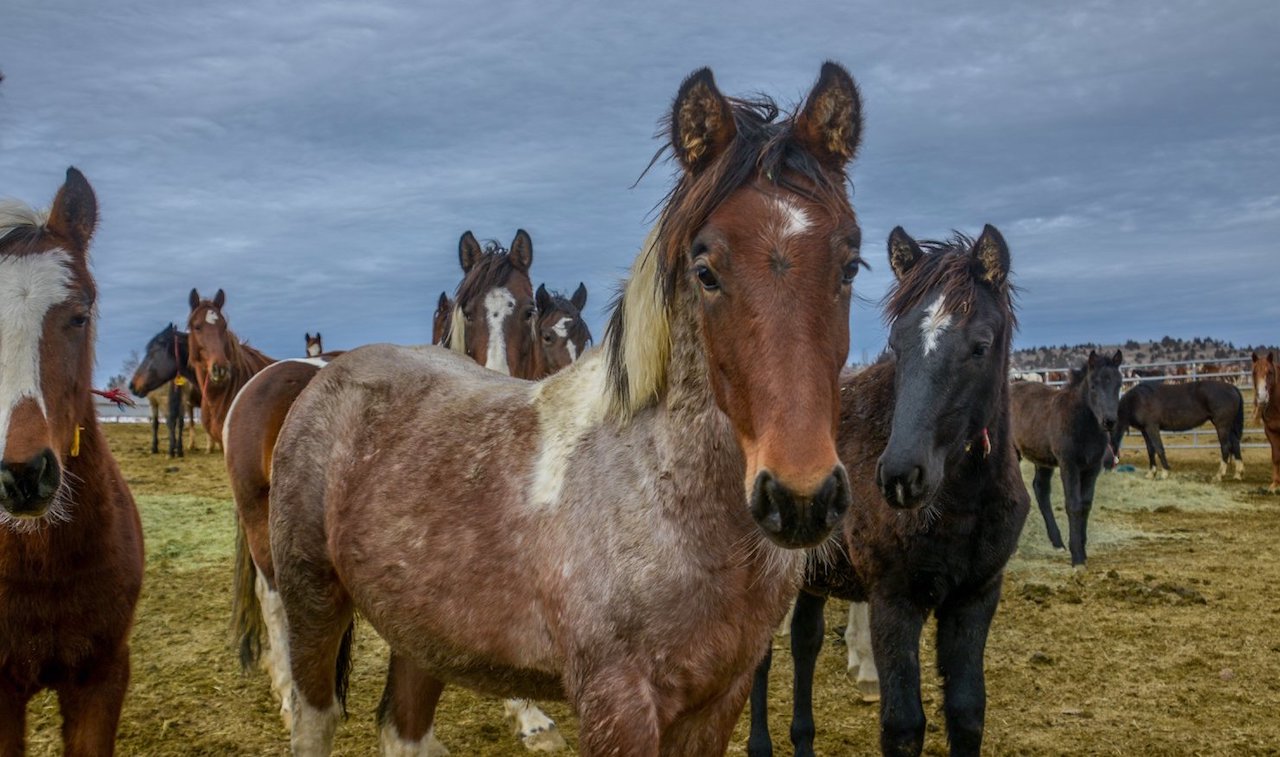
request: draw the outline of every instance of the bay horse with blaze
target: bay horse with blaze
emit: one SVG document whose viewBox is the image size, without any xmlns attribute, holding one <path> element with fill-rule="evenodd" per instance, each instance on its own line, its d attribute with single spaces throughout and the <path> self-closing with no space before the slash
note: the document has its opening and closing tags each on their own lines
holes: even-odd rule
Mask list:
<svg viewBox="0 0 1280 757">
<path fill-rule="evenodd" d="M 1252 360 L 1251 371 L 1254 390 L 1255 415 L 1263 426 L 1270 447 L 1273 470 L 1272 477 L 1268 492 L 1273 494 L 1280 493 L 1280 384 L 1275 353 L 1270 351 L 1264 357 L 1260 357 L 1256 352 L 1251 354 Z"/>
<path fill-rule="evenodd" d="M 591 333 L 582 315 L 588 295 L 585 285 L 581 282 L 571 297 L 549 291 L 544 285 L 540 285 L 535 295 L 538 313 L 535 328 L 539 361 L 535 372 L 539 378 L 551 375 L 576 361 L 592 342 Z"/>
<path fill-rule="evenodd" d="M 838 450 L 849 472 L 855 502 L 841 527 L 841 547 L 811 558 L 793 615 L 790 635 L 795 668 L 791 738 L 797 757 L 814 755 L 813 674 L 824 637 L 823 609 L 829 596 L 850 600 L 851 657 L 856 654 L 858 684 L 864 695 L 879 694 L 881 750 L 886 755 L 919 755 L 923 748 L 927 722 L 921 702 L 919 648 L 922 628 L 931 611 L 937 622 L 937 665 L 943 679 L 943 710 L 952 755 L 979 755 L 983 736 L 986 698 L 983 661 L 986 638 L 998 604 L 1005 565 L 1013 553 L 1030 505 L 1010 433 L 1007 377 L 1010 343 L 1016 324 L 1009 280 L 1010 256 L 1003 237 L 989 225 L 976 241 L 958 234 L 948 242 L 917 243 L 899 227 L 889 236 L 889 263 L 897 280 L 886 301 L 890 329 L 888 358 L 859 373 L 846 373 L 842 381 Z M 747 753 L 753 757 L 772 755 L 766 712 L 771 652 L 760 665 L 752 695 L 752 724 Z"/>
<path fill-rule="evenodd" d="M 48 213 L 13 202 L 0 203 L 0 755 L 24 754 L 27 702 L 41 689 L 56 691 L 62 718 L 63 753 L 70 757 L 112 755 L 122 706 L 130 678 L 130 632 L 143 577 L 143 539 L 137 508 L 98 424 L 91 392 L 98 290 L 89 269 L 89 247 L 97 222 L 97 200 L 82 173 L 70 167 Z"/>
<path fill-rule="evenodd" d="M 240 340 L 230 328 L 223 310 L 226 300 L 225 292 L 220 288 L 212 299 L 202 299 L 194 287 L 189 294 L 190 315 L 188 319 L 189 363 L 197 381 L 202 397 L 202 422 L 213 444 L 223 447 L 225 420 L 238 393 L 255 374 L 276 361 Z"/>
<path fill-rule="evenodd" d="M 824 544 L 850 504 L 849 482 L 836 450 L 840 370 L 847 357 L 850 297 L 861 241 L 844 174 L 859 142 L 861 119 L 857 87 L 843 68 L 829 62 L 797 115 L 781 119 L 771 101 L 732 100 L 720 94 L 708 69 L 697 70 L 681 85 L 670 114 L 670 142 L 681 173 L 613 309 L 603 346 L 538 384 L 514 380 L 437 349 L 376 345 L 353 350 L 330 364 L 298 398 L 277 441 L 270 507 L 272 554 L 288 622 L 295 702 L 293 754 L 328 755 L 342 707 L 353 617 L 358 610 L 404 662 L 418 669 L 421 688 L 383 721 L 383 750 L 412 755 L 427 752 L 436 703 L 446 682 L 497 695 L 568 699 L 580 718 L 581 755 L 723 755 L 766 644 L 799 585 L 806 548 Z"/>
</svg>

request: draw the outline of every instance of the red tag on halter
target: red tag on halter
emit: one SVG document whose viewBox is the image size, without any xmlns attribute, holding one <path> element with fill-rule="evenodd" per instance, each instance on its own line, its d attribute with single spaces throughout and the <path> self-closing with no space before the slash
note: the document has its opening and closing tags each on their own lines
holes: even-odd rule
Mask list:
<svg viewBox="0 0 1280 757">
<path fill-rule="evenodd" d="M 101 396 L 110 401 L 116 404 L 118 408 L 122 410 L 126 406 L 133 407 L 136 403 L 119 387 L 108 390 L 103 390 L 91 389 L 91 393 Z"/>
<path fill-rule="evenodd" d="M 982 446 L 983 450 L 983 458 L 989 456 L 991 449 L 991 445 L 988 430 L 985 426 L 981 433 Z"/>
</svg>

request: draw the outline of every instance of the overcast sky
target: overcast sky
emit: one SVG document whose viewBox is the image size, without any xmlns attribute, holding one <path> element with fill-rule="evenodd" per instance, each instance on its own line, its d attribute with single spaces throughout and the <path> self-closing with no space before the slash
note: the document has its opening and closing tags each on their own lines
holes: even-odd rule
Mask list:
<svg viewBox="0 0 1280 757">
<path fill-rule="evenodd" d="M 93 259 L 102 294 L 98 376 L 104 378 L 170 320 L 185 321 L 188 290 L 227 289 L 227 316 L 238 334 L 277 358 L 302 354 L 304 331 L 321 331 L 330 350 L 375 341 L 426 342 L 435 299 L 458 283 L 457 239 L 464 230 L 508 243 L 521 226 L 534 238 L 534 280 L 567 291 L 583 280 L 590 290 L 589 322 L 599 338 L 608 297 L 646 232 L 650 211 L 670 184 L 666 166 L 631 188 L 657 146 L 652 133 L 685 74 L 709 64 L 726 94 L 769 93 L 788 105 L 804 95 L 827 57 L 845 64 L 861 85 L 866 107 L 865 141 L 852 173 L 871 273 L 858 276 L 851 359 L 878 352 L 885 338 L 876 306 L 889 281 L 883 241 L 896 223 L 920 238 L 997 224 L 1011 244 L 1015 281 L 1022 286 L 1020 345 L 1206 335 L 1247 343 L 1280 342 L 1280 2 L 1206 1 L 1025 3 L 671 2 L 652 0 L 633 6 L 552 0 L 508 4 L 353 1 L 196 4 L 135 0 L 4 0 L 0 26 L 0 194 L 46 206 L 70 163 L 84 170 L 103 208 Z"/>
</svg>

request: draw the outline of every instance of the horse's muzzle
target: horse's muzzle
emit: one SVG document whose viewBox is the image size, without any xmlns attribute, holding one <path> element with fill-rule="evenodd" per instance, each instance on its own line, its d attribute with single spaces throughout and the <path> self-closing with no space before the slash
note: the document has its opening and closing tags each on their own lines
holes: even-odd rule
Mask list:
<svg viewBox="0 0 1280 757">
<path fill-rule="evenodd" d="M 925 467 L 914 460 L 896 461 L 887 459 L 883 455 L 876 465 L 876 481 L 884 498 L 891 507 L 902 509 L 908 509 L 918 507 L 927 496 L 929 488 Z"/>
<path fill-rule="evenodd" d="M 0 506 L 13 515 L 21 517 L 39 517 L 43 515 L 53 500 L 61 484 L 61 472 L 57 459 L 51 450 L 46 449 L 26 463 L 16 463 L 0 462 Z"/>
<path fill-rule="evenodd" d="M 229 366 L 221 364 L 215 364 L 210 370 L 209 378 L 211 383 L 216 384 L 221 384 L 227 381 L 230 377 L 230 370 Z"/>
<path fill-rule="evenodd" d="M 807 495 L 796 492 L 780 481 L 766 469 L 757 475 L 750 500 L 750 510 L 758 525 L 771 540 L 783 547 L 793 549 L 816 546 L 826 539 L 849 507 L 851 496 L 847 473 L 842 465 L 837 465 L 813 492 Z"/>
</svg>

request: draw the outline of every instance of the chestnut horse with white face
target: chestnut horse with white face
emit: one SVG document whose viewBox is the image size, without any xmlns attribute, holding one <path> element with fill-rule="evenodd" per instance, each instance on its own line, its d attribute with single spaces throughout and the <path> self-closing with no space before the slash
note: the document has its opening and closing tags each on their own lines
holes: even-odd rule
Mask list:
<svg viewBox="0 0 1280 757">
<path fill-rule="evenodd" d="M 396 711 L 382 723 L 384 750 L 421 755 L 430 745 L 432 715 L 445 681 L 500 695 L 567 698 L 579 714 L 582 755 L 723 755 L 770 635 L 798 587 L 806 548 L 824 544 L 850 503 L 849 482 L 836 453 L 840 370 L 847 356 L 849 303 L 861 239 L 843 173 L 860 140 L 860 100 L 854 81 L 840 66 L 828 63 L 797 116 L 781 119 L 771 102 L 726 99 L 706 68 L 687 78 L 673 104 L 669 137 L 682 172 L 614 310 L 603 346 L 539 384 L 508 379 L 441 350 L 377 345 L 357 349 L 332 362 L 299 396 L 276 443 L 271 498 L 271 549 L 288 623 L 295 706 L 292 745 L 296 755 L 328 754 L 341 708 L 353 615 L 359 610 L 402 660 L 418 668 L 425 716 L 406 723 Z"/>
<path fill-rule="evenodd" d="M 493 241 L 482 247 L 470 231 L 465 232 L 459 241 L 459 259 L 464 276 L 455 293 L 445 344 L 452 350 L 466 355 L 491 370 L 521 378 L 535 378 L 535 352 L 533 340 L 533 326 L 537 313 L 529 272 L 533 259 L 532 241 L 527 232 L 520 229 L 508 251 Z"/>
<path fill-rule="evenodd" d="M 1251 354 L 1252 362 L 1251 368 L 1254 391 L 1255 415 L 1262 424 L 1270 446 L 1273 470 L 1272 479 L 1268 489 L 1269 494 L 1280 493 L 1280 380 L 1275 353 L 1269 350 L 1265 356 L 1260 356 L 1255 352 Z"/>
<path fill-rule="evenodd" d="M 96 311 L 96 286 L 88 267 L 88 248 L 98 219 L 95 194 L 81 173 L 72 167 L 47 214 L 16 203 L 0 203 L 0 755 L 24 754 L 25 710 L 32 696 L 45 688 L 57 692 L 62 718 L 63 751 L 67 755 L 112 755 L 116 731 L 130 675 L 129 635 L 143 575 L 143 541 L 137 509 L 98 425 L 91 395 Z"/>
</svg>

